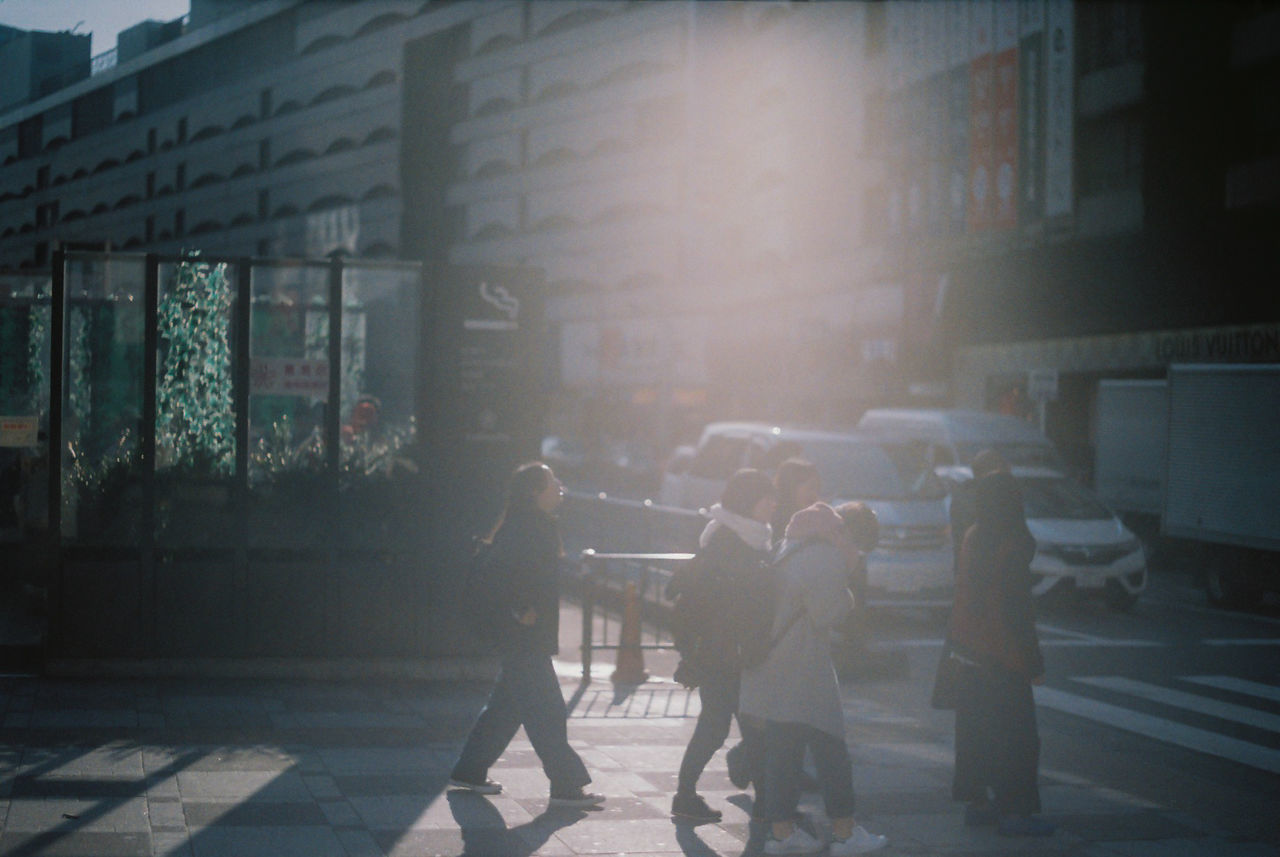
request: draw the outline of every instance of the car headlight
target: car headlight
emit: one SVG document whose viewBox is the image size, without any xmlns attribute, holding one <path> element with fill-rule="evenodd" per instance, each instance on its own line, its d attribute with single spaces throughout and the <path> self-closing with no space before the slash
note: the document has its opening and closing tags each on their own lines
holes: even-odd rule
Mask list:
<svg viewBox="0 0 1280 857">
<path fill-rule="evenodd" d="M 1142 543 L 1135 537 L 1122 542 L 1118 547 L 1124 556 L 1142 550 Z"/>
</svg>

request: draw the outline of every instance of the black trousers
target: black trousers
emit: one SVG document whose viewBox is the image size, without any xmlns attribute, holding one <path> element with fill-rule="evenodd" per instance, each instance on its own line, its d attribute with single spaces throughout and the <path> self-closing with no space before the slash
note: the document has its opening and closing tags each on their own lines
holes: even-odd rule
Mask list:
<svg viewBox="0 0 1280 857">
<path fill-rule="evenodd" d="M 592 781 L 584 764 L 568 741 L 565 704 L 550 656 L 524 651 L 502 653 L 501 670 L 488 701 L 469 734 L 451 776 L 471 782 L 484 782 L 490 768 L 499 758 L 522 724 L 550 782 L 553 793 L 570 792 Z"/>
<path fill-rule="evenodd" d="M 721 748 L 728 736 L 732 720 L 738 711 L 740 678 L 737 672 L 711 674 L 698 686 L 701 710 L 691 738 L 683 756 L 679 771 L 677 789 L 683 793 L 693 793 L 705 767 L 717 750 Z M 748 768 L 757 784 L 763 779 L 763 742 L 759 727 L 738 717 Z"/>
<path fill-rule="evenodd" d="M 1031 685 L 1020 676 L 979 667 L 965 666 L 961 671 L 956 709 L 955 760 L 953 800 L 984 803 L 989 797 L 994 809 L 1002 815 L 1023 815 L 1038 812 L 1040 808 L 1038 781 L 1039 740 Z"/>
</svg>

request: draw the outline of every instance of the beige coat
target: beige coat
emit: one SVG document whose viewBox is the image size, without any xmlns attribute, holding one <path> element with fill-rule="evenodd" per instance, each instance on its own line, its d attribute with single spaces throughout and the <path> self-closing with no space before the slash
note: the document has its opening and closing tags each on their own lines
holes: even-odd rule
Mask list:
<svg viewBox="0 0 1280 857">
<path fill-rule="evenodd" d="M 805 612 L 787 631 L 761 666 L 741 673 L 740 713 L 765 720 L 806 724 L 842 739 L 845 733 L 839 684 L 831 654 L 830 633 L 832 626 L 844 619 L 853 606 L 853 599 L 847 587 L 849 577 L 844 554 L 832 544 L 818 541 L 799 550 L 779 566 L 778 573 L 783 576 L 778 611 L 774 624 L 774 634 L 780 633 L 789 616 L 802 607 Z"/>
</svg>

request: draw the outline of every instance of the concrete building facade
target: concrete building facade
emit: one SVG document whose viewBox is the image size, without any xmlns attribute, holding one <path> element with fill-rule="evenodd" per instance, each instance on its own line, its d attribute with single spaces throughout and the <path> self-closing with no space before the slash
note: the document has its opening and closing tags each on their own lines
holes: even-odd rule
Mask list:
<svg viewBox="0 0 1280 857">
<path fill-rule="evenodd" d="M 1133 334 L 1275 325 L 1280 146 L 1274 101 L 1280 57 L 1280 14 L 1265 4 L 1223 7 L 1027 0 L 1008 3 L 781 3 L 473 2 L 215 3 L 196 0 L 182 35 L 0 114 L 0 268 L 39 270 L 55 243 L 109 244 L 113 249 L 246 255 L 395 257 L 437 264 L 490 264 L 541 269 L 555 354 L 544 372 L 557 397 L 551 429 L 675 442 L 706 418 L 744 416 L 843 423 L 871 403 L 919 401 L 993 407 L 1035 369 L 1063 373 L 1048 427 L 1065 446 L 1087 451 L 1092 384 L 1104 373 L 1151 374 L 1163 369 L 1087 360 L 1089 375 L 1051 361 L 1062 338 L 1110 337 L 1107 342 Z"/>
</svg>

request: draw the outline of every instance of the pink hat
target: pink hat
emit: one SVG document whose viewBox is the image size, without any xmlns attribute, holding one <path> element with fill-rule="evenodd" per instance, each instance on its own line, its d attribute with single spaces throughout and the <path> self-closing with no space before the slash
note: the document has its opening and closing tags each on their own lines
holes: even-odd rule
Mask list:
<svg viewBox="0 0 1280 857">
<path fill-rule="evenodd" d="M 785 538 L 795 541 L 800 541 L 817 536 L 826 537 L 839 533 L 844 524 L 842 519 L 833 507 L 823 502 L 818 502 L 798 511 L 792 516 L 785 530 Z"/>
</svg>

